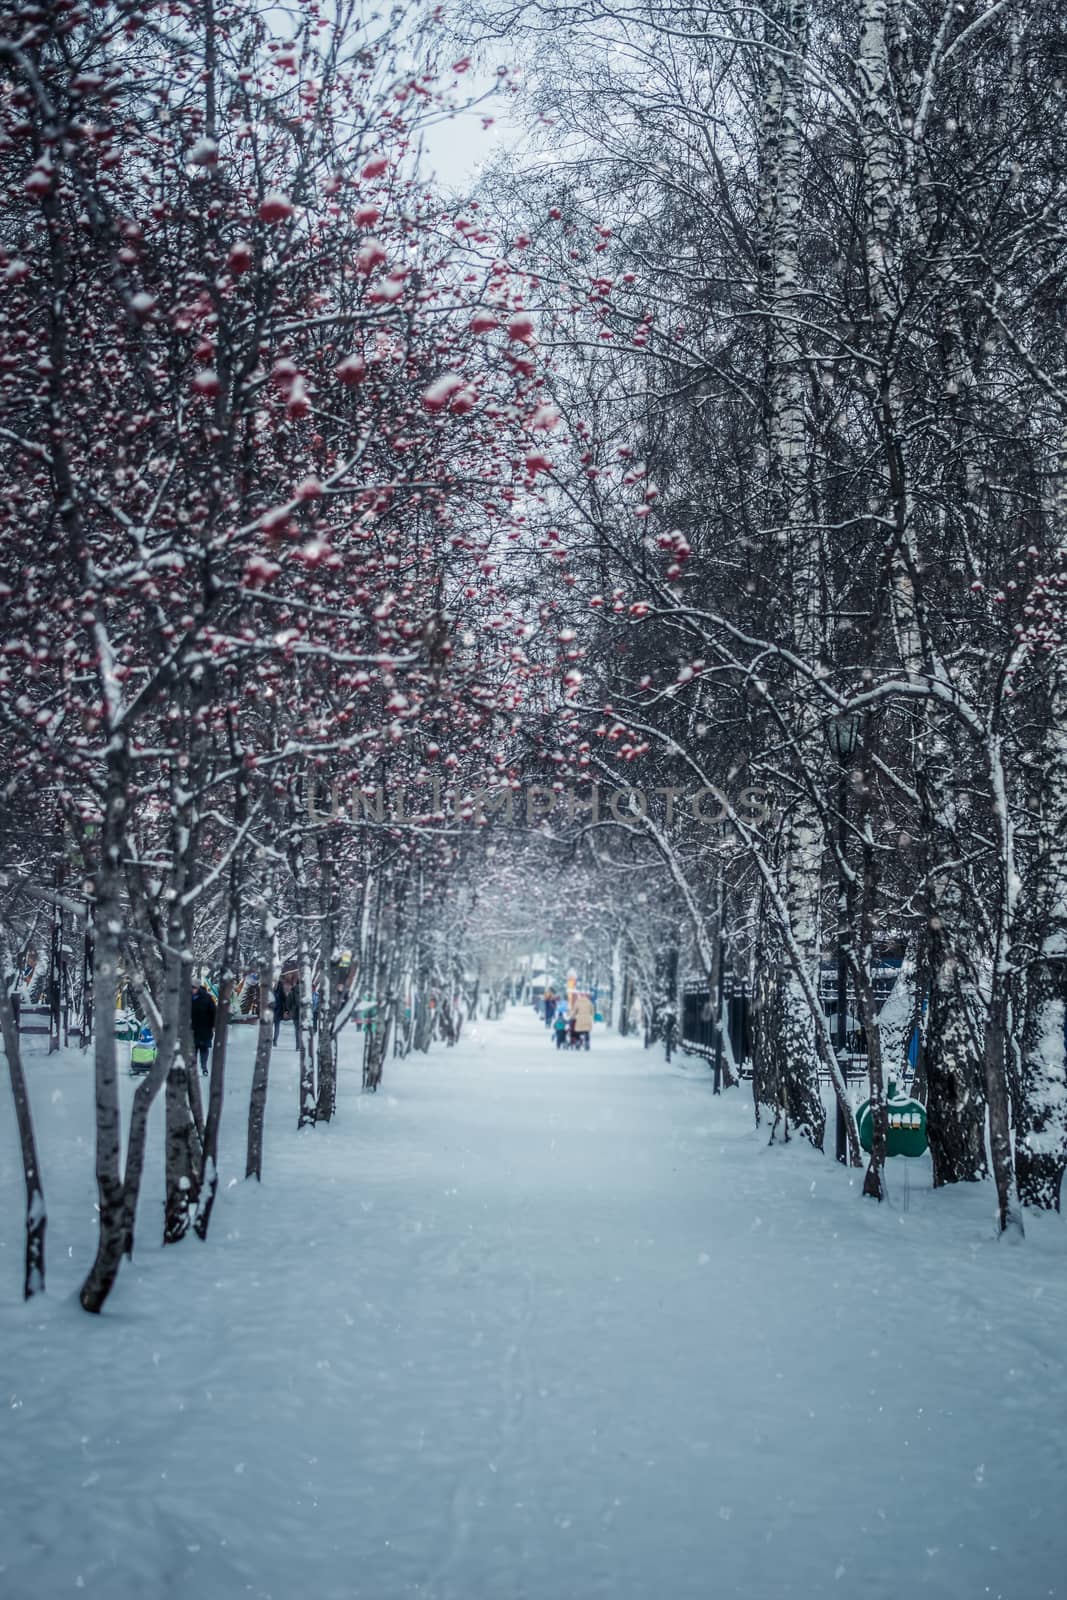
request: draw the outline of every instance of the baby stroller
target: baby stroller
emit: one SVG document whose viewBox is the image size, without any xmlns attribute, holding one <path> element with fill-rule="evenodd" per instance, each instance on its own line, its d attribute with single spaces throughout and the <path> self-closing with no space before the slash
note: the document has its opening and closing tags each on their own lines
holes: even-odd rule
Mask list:
<svg viewBox="0 0 1067 1600">
<path fill-rule="evenodd" d="M 150 1028 L 146 1024 L 141 1029 L 131 1048 L 130 1075 L 142 1075 L 148 1073 L 157 1059 L 158 1049 Z"/>
</svg>

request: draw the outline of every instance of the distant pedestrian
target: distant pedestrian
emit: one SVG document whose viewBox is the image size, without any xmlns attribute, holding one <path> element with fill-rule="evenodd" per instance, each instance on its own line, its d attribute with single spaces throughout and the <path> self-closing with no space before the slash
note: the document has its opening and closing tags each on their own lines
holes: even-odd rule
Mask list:
<svg viewBox="0 0 1067 1600">
<path fill-rule="evenodd" d="M 557 998 L 554 992 L 550 989 L 546 989 L 544 996 L 544 1021 L 546 1028 L 551 1027 L 557 1010 Z"/>
<path fill-rule="evenodd" d="M 572 1006 L 571 1015 L 575 1047 L 588 1050 L 590 1046 L 590 1038 L 594 1017 L 593 1005 L 590 996 L 583 992 L 576 995 Z"/>
<path fill-rule="evenodd" d="M 273 991 L 274 1013 L 274 1025 L 273 1042 L 276 1047 L 278 1043 L 282 1022 L 287 1011 L 287 990 L 283 979 L 280 976 Z"/>
<path fill-rule="evenodd" d="M 557 1050 L 562 1049 L 568 1042 L 567 1036 L 568 1032 L 568 1021 L 565 1012 L 561 1008 L 557 1013 L 554 1022 L 555 1045 Z"/>
<path fill-rule="evenodd" d="M 201 1073 L 207 1076 L 209 1054 L 212 1044 L 216 1020 L 216 1007 L 214 999 L 201 981 L 195 979 L 192 985 L 191 1010 L 192 1034 L 195 1052 L 199 1061 Z"/>
</svg>

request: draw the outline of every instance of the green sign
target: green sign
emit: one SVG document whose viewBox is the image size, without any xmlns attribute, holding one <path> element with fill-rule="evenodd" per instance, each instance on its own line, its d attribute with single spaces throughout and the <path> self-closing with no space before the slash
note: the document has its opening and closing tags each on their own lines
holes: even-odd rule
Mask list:
<svg viewBox="0 0 1067 1600">
<path fill-rule="evenodd" d="M 925 1153 L 927 1146 L 926 1113 L 924 1105 L 913 1098 L 895 1095 L 895 1085 L 891 1084 L 887 1104 L 888 1117 L 887 1156 L 918 1157 Z M 869 1153 L 872 1147 L 873 1125 L 870 1103 L 868 1099 L 857 1110 L 857 1123 L 861 1146 Z"/>
</svg>

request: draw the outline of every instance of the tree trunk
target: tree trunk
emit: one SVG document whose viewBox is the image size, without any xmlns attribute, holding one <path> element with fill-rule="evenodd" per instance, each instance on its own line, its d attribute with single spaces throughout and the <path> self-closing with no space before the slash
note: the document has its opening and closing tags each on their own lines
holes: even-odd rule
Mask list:
<svg viewBox="0 0 1067 1600">
<path fill-rule="evenodd" d="M 202 1156 L 206 1124 L 200 1082 L 199 1062 L 190 1031 L 187 1038 L 183 1036 L 182 1045 L 183 1057 L 189 1064 L 187 1075 L 187 1087 L 190 1111 L 198 1148 Z"/>
<path fill-rule="evenodd" d="M 380 1013 L 385 1007 L 377 1007 L 373 1021 L 365 1022 L 363 1088 L 371 1093 L 376 1092 L 381 1083 L 388 1035 L 385 1019 Z"/>
<path fill-rule="evenodd" d="M 813 660 L 819 656 L 819 546 L 812 523 L 806 461 L 807 435 L 799 244 L 802 191 L 802 108 L 808 25 L 806 0 L 782 0 L 766 19 L 768 49 L 764 52 L 757 238 L 758 293 L 768 332 L 766 384 L 768 469 L 767 519 L 782 561 L 789 569 L 792 616 L 780 621 L 799 656 Z M 818 1084 L 819 1049 L 809 995 L 813 985 L 817 995 L 821 832 L 815 805 L 801 783 L 795 795 L 779 873 L 778 893 L 789 924 L 789 962 L 780 959 L 780 979 L 765 989 L 761 1010 L 765 1075 L 777 1092 L 772 1140 L 784 1115 L 783 1137 L 788 1138 L 789 1126 L 822 1150 L 826 1121 Z M 796 683 L 794 760 L 800 769 L 812 766 L 816 754 L 815 735 L 806 706 L 806 685 Z M 780 958 L 787 953 L 778 939 L 774 940 Z"/>
<path fill-rule="evenodd" d="M 778 1078 L 787 1118 L 795 1130 L 821 1150 L 824 1143 L 826 1115 L 819 1090 L 818 1077 L 819 1054 L 815 1023 L 807 993 L 791 964 L 784 964 L 781 980 L 771 994 L 770 1001 L 780 1012 L 774 1026 Z M 791 930 L 811 987 L 818 993 L 818 941 L 815 920 L 821 855 L 818 835 L 807 817 L 793 826 L 787 869 L 787 903 Z"/>
<path fill-rule="evenodd" d="M 134 1247 L 136 1213 L 143 1174 L 148 1117 L 151 1106 L 167 1078 L 168 1064 L 161 1046 L 156 1062 L 138 1086 L 134 1096 L 127 1139 L 127 1149 L 123 1190 L 123 1254 L 132 1259 Z"/>
<path fill-rule="evenodd" d="M 622 998 L 619 1025 L 620 1036 L 628 1037 L 632 1031 L 631 1022 L 633 1003 L 633 993 L 634 985 L 632 975 L 628 967 L 624 965 L 622 983 Z"/>
<path fill-rule="evenodd" d="M 431 976 L 428 970 L 422 974 L 417 988 L 416 1011 L 416 1021 L 413 1039 L 414 1048 L 422 1053 L 428 1052 L 432 1040 L 434 1023 L 434 1008 L 432 1002 Z"/>
<path fill-rule="evenodd" d="M 964 989 L 969 981 L 950 945 L 940 916 L 930 931 L 928 950 L 931 967 L 929 1009 L 924 1055 L 926 1079 L 927 1128 L 935 1188 L 949 1183 L 978 1181 L 987 1176 L 983 1071 L 976 1045 L 976 1029 Z"/>
<path fill-rule="evenodd" d="M 7 1060 L 15 1109 L 26 1195 L 24 1274 L 23 1292 L 25 1301 L 45 1290 L 45 1241 L 47 1215 L 32 1119 L 32 1112 L 21 1058 L 15 1014 L 9 995 L 0 996 L 0 1031 Z"/>
<path fill-rule="evenodd" d="M 259 977 L 259 1019 L 257 1033 L 257 1046 L 249 1102 L 246 1162 L 246 1179 L 254 1177 L 261 1182 L 264 1125 L 274 1025 L 274 991 L 280 976 L 280 957 L 277 921 L 271 908 L 270 891 L 264 898 L 257 952 L 257 970 Z"/>
<path fill-rule="evenodd" d="M 786 1124 L 783 1134 L 787 1139 L 789 1125 L 820 1151 L 824 1146 L 826 1114 L 818 1089 L 818 1055 L 814 1028 L 807 1002 L 792 974 L 788 972 L 771 991 L 770 1007 L 778 1012 L 770 1031 L 776 1058 L 776 1077 Z"/>
<path fill-rule="evenodd" d="M 318 1091 L 315 1110 L 315 1121 L 330 1121 L 336 1108 L 337 1070 L 337 1048 L 334 1026 L 338 1003 L 340 972 L 339 966 L 337 881 L 334 861 L 326 835 L 320 835 L 319 840 L 321 926 L 320 957 L 321 974 L 317 1031 L 317 1058 Z"/>
<path fill-rule="evenodd" d="M 771 961 L 769 949 L 764 944 L 759 952 L 751 1015 L 753 1028 L 753 1063 L 752 1082 L 755 1120 L 757 1127 L 766 1119 L 770 1124 L 770 1143 L 775 1142 L 783 1114 L 784 1104 L 780 1079 L 780 1054 L 777 1035 L 781 1012 L 775 996 L 777 981 L 775 964 Z M 787 1136 L 787 1127 L 782 1133 Z"/>
<path fill-rule="evenodd" d="M 1031 966 L 1028 976 L 1022 1046 L 1022 1077 L 1019 1124 L 1016 1130 L 1016 1174 L 1022 1203 L 1037 1209 L 1060 1210 L 1062 1182 L 1067 1161 L 1067 1061 L 1065 1057 L 1065 1028 L 1067 1024 L 1067 924 L 1062 915 L 1050 920 L 1041 942 L 1039 957 Z"/>
<path fill-rule="evenodd" d="M 311 960 L 308 927 L 309 897 L 305 848 L 296 804 L 292 808 L 293 843 L 291 848 L 294 916 L 298 932 L 298 973 L 296 989 L 298 1008 L 296 1030 L 299 1055 L 299 1096 L 298 1129 L 312 1125 L 316 1118 L 315 1062 L 311 1033 Z"/>
<path fill-rule="evenodd" d="M 216 1015 L 216 1026 L 212 1047 L 208 1108 L 203 1140 L 194 1231 L 201 1241 L 206 1240 L 218 1185 L 218 1140 L 224 1096 L 225 1075 L 233 985 L 233 979 L 224 977 L 221 984 Z"/>
<path fill-rule="evenodd" d="M 872 1128 L 872 1148 L 862 1190 L 863 1195 L 881 1201 L 885 1198 L 884 1172 L 887 1153 L 888 1129 L 887 1087 L 885 1082 L 877 1005 L 866 965 L 862 961 L 853 964 L 853 979 L 868 1050 L 868 1071 Z"/>
<path fill-rule="evenodd" d="M 624 988 L 623 965 L 624 937 L 621 933 L 614 936 L 611 945 L 611 1009 L 609 1024 L 611 1030 L 621 1035 L 625 1033 Z"/>
<path fill-rule="evenodd" d="M 227 923 L 212 1051 L 208 1110 L 202 1144 L 202 1155 L 194 1231 L 201 1241 L 206 1240 L 218 1184 L 218 1141 L 224 1095 L 226 1061 L 239 936 L 239 900 L 238 863 L 234 858 L 229 888 Z M 196 1076 L 195 1064 L 191 1075 Z"/>
<path fill-rule="evenodd" d="M 336 948 L 334 946 L 328 961 L 324 960 L 318 1019 L 317 1055 L 318 1091 L 315 1120 L 330 1121 L 336 1110 L 337 1088 L 337 1040 L 335 1032 L 339 979 Z"/>
<path fill-rule="evenodd" d="M 162 1037 L 160 1051 L 166 1071 L 165 1100 L 165 1179 L 164 1244 L 178 1243 L 188 1230 L 196 1199 L 201 1147 L 190 1091 L 190 1056 L 186 1055 L 187 1041 L 191 1041 L 190 995 L 192 963 L 186 954 L 187 938 L 181 912 L 176 901 L 167 927 L 168 951 L 165 960 Z M 194 1058 L 191 1067 L 194 1076 L 198 1069 Z"/>
<path fill-rule="evenodd" d="M 1016 1188 L 1012 1152 L 1009 1105 L 1006 1069 L 1006 1044 L 1009 991 L 1006 972 L 995 970 L 985 1038 L 984 1061 L 986 1093 L 989 1110 L 990 1149 L 998 1201 L 998 1218 L 1001 1232 L 1023 1233 L 1023 1219 Z"/>
<path fill-rule="evenodd" d="M 82 969 L 82 984 L 79 1045 L 83 1050 L 87 1048 L 93 1037 L 93 988 L 92 983 L 93 961 L 93 909 L 89 905 L 86 909 L 86 923 L 83 946 Z"/>
<path fill-rule="evenodd" d="M 188 1086 L 188 1069 L 179 1043 L 175 1050 L 166 1078 L 166 1124 L 165 1157 L 166 1187 L 163 1244 L 173 1244 L 183 1239 L 189 1227 L 192 1208 L 196 1200 L 196 1132 L 189 1101 Z"/>
<path fill-rule="evenodd" d="M 93 959 L 94 1064 L 96 1129 L 96 1172 L 98 1215 L 98 1242 L 94 1261 L 80 1289 L 79 1300 L 86 1312 L 99 1313 L 114 1284 L 122 1258 L 125 1233 L 123 1208 L 124 1190 L 120 1168 L 121 1132 L 114 1016 L 118 980 L 121 921 L 118 886 L 125 833 L 125 751 L 121 749 L 110 758 L 99 858 L 94 884 L 95 924 Z"/>
<path fill-rule="evenodd" d="M 1040 848 L 1030 895 L 1033 958 L 1027 970 L 1026 999 L 1021 1047 L 1021 1077 L 1015 1154 L 1017 1179 L 1022 1203 L 1040 1209 L 1060 1209 L 1062 1180 L 1067 1162 L 1067 1065 L 1065 1045 L 1067 1022 L 1067 723 L 1067 674 L 1057 671 L 1048 694 L 1050 749 L 1043 780 Z M 1064 470 L 1054 511 L 1059 512 L 1061 540 L 1067 532 L 1067 474 Z M 1060 463 L 1067 470 L 1067 456 Z"/>
<path fill-rule="evenodd" d="M 385 1060 L 387 1056 L 397 1009 L 396 981 L 399 962 L 396 943 L 384 961 L 379 960 L 375 970 L 377 1003 L 375 1009 L 375 1019 L 365 1046 L 363 1087 L 375 1093 L 381 1082 Z M 457 1006 L 450 1009 L 450 1021 L 454 1036 L 449 1038 L 450 1043 L 458 1039 L 458 1020 L 461 1015 Z M 379 951 L 384 941 L 378 941 Z"/>
</svg>

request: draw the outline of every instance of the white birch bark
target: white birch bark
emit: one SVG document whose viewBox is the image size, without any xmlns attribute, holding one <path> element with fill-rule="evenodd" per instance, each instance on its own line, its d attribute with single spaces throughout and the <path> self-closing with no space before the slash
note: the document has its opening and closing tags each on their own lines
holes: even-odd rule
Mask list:
<svg viewBox="0 0 1067 1600">
<path fill-rule="evenodd" d="M 249 1099 L 246 1152 L 246 1179 L 253 1177 L 260 1182 L 262 1174 L 263 1137 L 270 1064 L 273 1046 L 274 992 L 279 979 L 281 967 L 278 921 L 273 908 L 273 879 L 268 873 L 266 888 L 260 909 L 260 920 L 257 947 L 257 968 L 259 984 L 259 1012 L 256 1053 Z"/>
<path fill-rule="evenodd" d="M 622 1031 L 621 1025 L 623 1001 L 623 951 L 624 943 L 623 936 L 620 932 L 612 939 L 610 964 L 612 993 L 611 1013 L 609 1021 L 611 1030 L 618 1033 Z"/>
<path fill-rule="evenodd" d="M 117 1277 L 124 1244 L 124 1189 L 121 1171 L 121 1127 L 114 1017 L 120 961 L 121 917 L 119 898 L 119 884 L 126 825 L 125 748 L 117 743 L 110 756 L 104 814 L 94 880 L 95 932 L 93 955 L 94 1073 L 96 1123 L 96 1172 L 98 1215 L 98 1243 L 94 1261 L 78 1295 L 84 1310 L 99 1313 Z"/>
<path fill-rule="evenodd" d="M 1022 1038 L 1019 1125 L 1016 1131 L 1016 1167 L 1022 1203 L 1040 1209 L 1060 1209 L 1062 1181 L 1067 1161 L 1067 848 L 1067 666 L 1062 658 L 1055 663 L 1049 688 L 1047 752 L 1039 822 L 1037 862 L 1029 897 L 1029 920 L 1034 948 L 1027 970 L 1025 1019 Z M 1067 569 L 1067 435 L 1059 457 L 1058 485 L 1049 506 L 1054 530 L 1054 562 L 1059 573 Z"/>
</svg>

